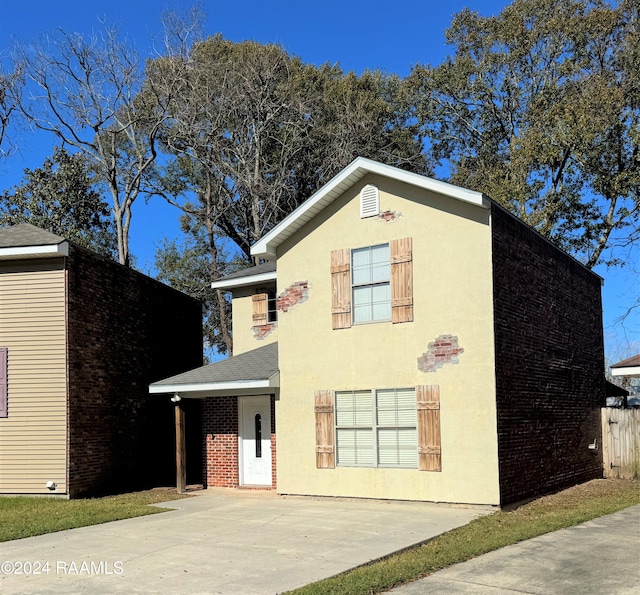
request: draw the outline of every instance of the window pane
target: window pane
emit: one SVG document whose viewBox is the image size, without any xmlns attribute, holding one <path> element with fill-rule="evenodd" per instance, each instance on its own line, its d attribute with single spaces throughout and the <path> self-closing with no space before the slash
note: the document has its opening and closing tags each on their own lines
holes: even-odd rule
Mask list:
<svg viewBox="0 0 640 595">
<path fill-rule="evenodd" d="M 373 466 L 373 431 L 370 429 L 337 429 L 337 462 L 339 465 L 352 466 Z"/>
<path fill-rule="evenodd" d="M 354 288 L 353 295 L 354 296 L 353 315 L 354 323 L 368 322 L 372 320 L 371 303 L 371 287 L 364 286 L 366 287 L 358 287 Z"/>
<path fill-rule="evenodd" d="M 378 430 L 378 464 L 381 466 L 393 466 L 409 468 L 416 468 L 418 463 L 417 452 L 417 433 L 415 429 L 404 429 L 384 428 Z"/>
<path fill-rule="evenodd" d="M 388 264 L 390 260 L 390 249 L 388 244 L 374 246 L 370 248 L 371 254 L 371 261 L 374 265 L 382 263 Z"/>
<path fill-rule="evenodd" d="M 344 426 L 366 425 L 370 428 L 372 425 L 372 395 L 371 391 L 353 391 L 351 392 L 340 392 L 336 393 L 336 423 L 337 427 Z"/>
<path fill-rule="evenodd" d="M 369 248 L 363 248 L 352 251 L 352 279 L 354 284 L 371 283 L 371 257 Z"/>
<path fill-rule="evenodd" d="M 356 287 L 353 292 L 354 298 L 354 306 L 369 306 L 372 300 L 372 286 L 365 286 L 363 287 Z"/>
<path fill-rule="evenodd" d="M 371 248 L 371 255 L 372 269 L 371 278 L 372 282 L 388 281 L 390 277 L 390 260 L 389 245 L 383 245 L 381 246 L 376 246 Z"/>
<path fill-rule="evenodd" d="M 378 420 L 377 421 L 378 425 L 413 426 L 417 426 L 416 398 L 415 389 L 380 389 L 376 391 Z"/>
<path fill-rule="evenodd" d="M 391 309 L 390 288 L 390 284 L 383 284 L 381 285 L 376 285 L 372 287 L 372 312 L 371 319 L 379 321 L 391 319 Z"/>
</svg>

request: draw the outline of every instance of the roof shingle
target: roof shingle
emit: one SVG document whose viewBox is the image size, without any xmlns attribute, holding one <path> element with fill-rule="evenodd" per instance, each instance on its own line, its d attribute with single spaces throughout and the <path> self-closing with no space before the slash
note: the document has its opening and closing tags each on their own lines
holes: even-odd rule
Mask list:
<svg viewBox="0 0 640 595">
<path fill-rule="evenodd" d="M 224 383 L 241 381 L 264 380 L 268 379 L 278 372 L 278 354 L 277 343 L 273 343 L 248 352 L 176 375 L 151 384 L 152 387 L 183 385 Z"/>
<path fill-rule="evenodd" d="M 8 248 L 32 246 L 39 246 L 56 245 L 66 241 L 65 238 L 58 236 L 33 225 L 28 223 L 24 223 L 0 229 L 0 248 Z"/>
</svg>

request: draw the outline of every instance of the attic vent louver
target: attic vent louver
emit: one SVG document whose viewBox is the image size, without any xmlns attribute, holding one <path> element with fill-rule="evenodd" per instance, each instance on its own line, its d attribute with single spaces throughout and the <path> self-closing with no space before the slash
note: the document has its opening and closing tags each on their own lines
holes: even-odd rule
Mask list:
<svg viewBox="0 0 640 595">
<path fill-rule="evenodd" d="M 377 187 L 373 185 L 367 185 L 360 191 L 360 214 L 361 218 L 364 218 L 378 215 L 380 210 L 379 201 L 379 192 Z"/>
</svg>

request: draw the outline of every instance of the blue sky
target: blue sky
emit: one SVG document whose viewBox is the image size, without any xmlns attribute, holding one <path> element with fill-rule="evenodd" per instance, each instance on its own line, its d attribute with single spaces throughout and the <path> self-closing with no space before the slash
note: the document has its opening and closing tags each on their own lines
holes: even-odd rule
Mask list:
<svg viewBox="0 0 640 595">
<path fill-rule="evenodd" d="M 310 63 L 339 63 L 343 69 L 360 72 L 366 68 L 376 68 L 406 76 L 415 63 L 439 63 L 449 52 L 444 35 L 453 15 L 467 6 L 485 16 L 497 14 L 508 2 L 500 0 L 400 0 L 396 2 L 328 0 L 313 3 L 296 0 L 238 0 L 231 2 L 205 0 L 200 3 L 207 16 L 204 34 L 222 33 L 225 38 L 235 41 L 251 40 L 281 44 L 287 51 Z M 121 32 L 134 40 L 141 55 L 152 53 L 154 43 L 160 45 L 160 16 L 164 9 L 186 10 L 194 2 L 139 0 L 21 0 L 0 0 L 0 55 L 5 55 L 13 39 L 28 43 L 55 27 L 84 34 L 100 29 L 103 21 L 119 26 Z M 605 278 L 603 297 L 605 320 L 605 338 L 610 356 L 620 359 L 640 350 L 640 312 L 623 326 L 615 322 L 640 292 L 640 281 L 628 269 L 608 270 L 601 268 L 596 271 Z M 135 205 L 130 246 L 140 269 L 152 274 L 155 249 L 163 237 L 179 236 L 176 210 L 153 198 L 147 205 L 141 200 Z M 21 182 L 24 168 L 37 168 L 51 152 L 52 139 L 24 131 L 18 135 L 20 153 L 0 163 L 0 190 Z"/>
</svg>

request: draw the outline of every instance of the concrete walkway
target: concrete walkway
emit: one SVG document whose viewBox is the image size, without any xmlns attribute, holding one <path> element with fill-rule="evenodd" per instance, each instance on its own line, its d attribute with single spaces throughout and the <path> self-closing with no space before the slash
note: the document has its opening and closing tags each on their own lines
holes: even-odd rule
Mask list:
<svg viewBox="0 0 640 595">
<path fill-rule="evenodd" d="M 609 595 L 640 594 L 640 504 L 608 516 L 593 520 L 578 526 L 554 532 L 498 550 L 438 572 L 426 578 L 393 590 L 394 595 L 441 594 L 447 595 L 465 593 L 498 595 L 515 594 Z"/>
<path fill-rule="evenodd" d="M 468 522 L 489 511 L 485 509 L 461 508 L 422 503 L 291 497 L 279 497 L 270 492 L 213 489 L 200 492 L 193 498 L 167 503 L 177 511 L 72 530 L 0 544 L 0 594 L 117 593 L 146 593 L 268 594 L 282 592 L 335 574 L 423 541 Z"/>
</svg>

